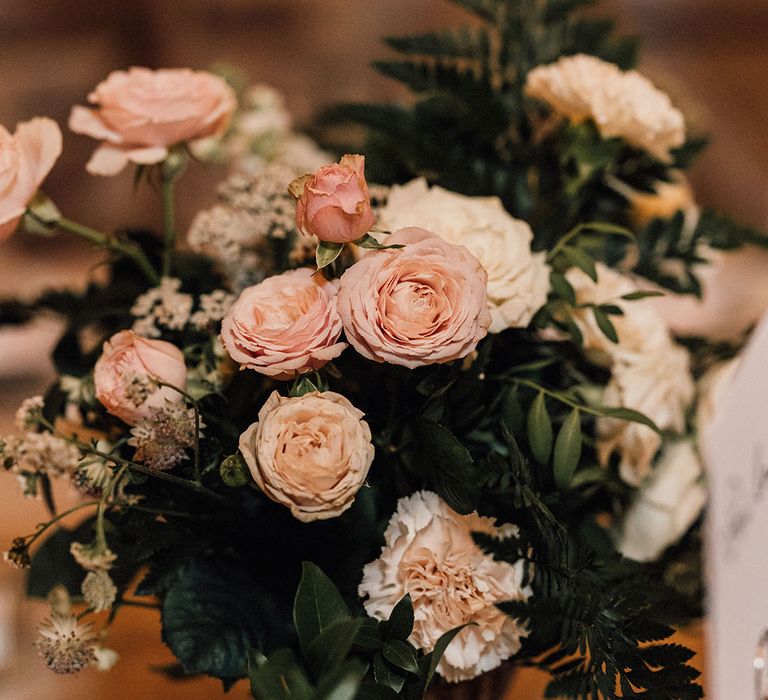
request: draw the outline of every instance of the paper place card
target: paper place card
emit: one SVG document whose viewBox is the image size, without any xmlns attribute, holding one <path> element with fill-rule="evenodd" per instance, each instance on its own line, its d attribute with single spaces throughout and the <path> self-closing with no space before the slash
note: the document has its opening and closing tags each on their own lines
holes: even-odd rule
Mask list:
<svg viewBox="0 0 768 700">
<path fill-rule="evenodd" d="M 706 524 L 709 639 L 709 696 L 717 700 L 748 700 L 768 697 L 756 694 L 756 670 L 768 662 L 768 648 L 763 640 L 768 627 L 768 316 L 754 333 L 732 382 L 717 410 L 713 426 L 704 437 L 702 448 L 707 466 L 710 500 Z"/>
</svg>

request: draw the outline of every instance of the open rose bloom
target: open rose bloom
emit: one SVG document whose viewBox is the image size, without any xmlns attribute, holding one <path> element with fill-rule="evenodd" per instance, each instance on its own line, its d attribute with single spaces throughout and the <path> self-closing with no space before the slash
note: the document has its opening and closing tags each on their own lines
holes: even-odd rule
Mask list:
<svg viewBox="0 0 768 700">
<path fill-rule="evenodd" d="M 210 73 L 185 69 L 163 69 L 154 71 L 146 68 L 135 67 L 125 71 L 114 71 L 88 95 L 92 107 L 74 106 L 68 124 L 73 131 L 103 141 L 87 165 L 87 170 L 94 175 L 116 175 L 130 162 L 147 165 L 162 162 L 173 145 L 223 133 L 236 107 L 236 96 L 224 80 Z"/>
<path fill-rule="evenodd" d="M 95 396 L 109 412 L 131 425 L 149 416 L 152 408 L 157 408 L 167 401 L 181 401 L 181 395 L 171 387 L 159 387 L 152 384 L 158 380 L 182 390 L 186 388 L 187 372 L 183 353 L 174 345 L 166 341 L 143 338 L 130 331 L 120 331 L 104 343 L 103 352 L 94 369 Z"/>
<path fill-rule="evenodd" d="M 339 340 L 342 330 L 342 321 L 337 309 L 337 286 L 308 268 L 302 268 L 277 275 L 244 290 L 223 321 L 221 339 L 231 358 L 244 369 L 251 369 L 276 379 L 288 379 L 319 368 L 340 355 L 347 345 Z"/>
<path fill-rule="evenodd" d="M 371 208 L 367 184 L 364 175 L 364 157 L 359 155 L 344 155 L 339 163 L 322 166 L 316 173 L 304 179 L 302 191 L 297 201 L 296 220 L 298 229 L 307 235 L 315 235 L 319 240 L 331 243 L 345 243 L 359 239 L 371 229 L 376 219 Z"/>
<path fill-rule="evenodd" d="M 62 136 L 58 125 L 48 118 L 36 118 L 17 125 L 16 132 L 12 135 L 0 124 L 0 240 L 4 240 L 14 233 L 29 203 L 61 154 L 62 146 Z"/>
<path fill-rule="evenodd" d="M 487 333 L 492 321 L 487 302 L 487 275 L 481 264 L 465 247 L 451 244 L 431 232 L 416 227 L 399 230 L 388 239 L 388 244 L 405 246 L 400 249 L 377 250 L 368 253 L 342 275 L 339 294 L 339 310 L 348 339 L 358 352 L 372 360 L 413 368 L 424 365 L 447 362 L 468 356 Z"/>
<path fill-rule="evenodd" d="M 360 411 L 343 396 L 334 392 L 316 392 L 297 397 L 282 397 L 274 391 L 259 412 L 259 420 L 248 428 L 240 437 L 239 447 L 256 483 L 270 499 L 289 507 L 293 516 L 304 522 L 334 518 L 350 508 L 358 491 L 364 482 L 374 457 L 374 448 L 371 442 L 371 432 Z"/>
</svg>

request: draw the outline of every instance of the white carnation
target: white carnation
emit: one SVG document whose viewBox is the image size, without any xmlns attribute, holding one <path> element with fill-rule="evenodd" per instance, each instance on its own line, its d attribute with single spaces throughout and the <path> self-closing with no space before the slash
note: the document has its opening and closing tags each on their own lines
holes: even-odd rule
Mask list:
<svg viewBox="0 0 768 700">
<path fill-rule="evenodd" d="M 577 123 L 591 118 L 604 138 L 619 137 L 636 147 L 647 151 L 662 161 L 670 161 L 670 151 L 683 145 L 685 141 L 685 122 L 682 113 L 673 106 L 668 95 L 659 90 L 644 76 L 636 71 L 622 72 L 617 66 L 590 55 L 580 54 L 561 58 L 555 63 L 534 68 L 527 76 L 526 94 L 547 103 L 558 113 Z"/>
<path fill-rule="evenodd" d="M 545 253 L 531 253 L 532 231 L 526 222 L 515 219 L 507 213 L 499 199 L 495 197 L 468 197 L 434 186 L 430 188 L 422 178 L 391 189 L 387 203 L 379 212 L 379 225 L 391 231 L 412 226 L 421 227 L 436 233 L 451 244 L 464 245 L 482 264 L 488 275 L 488 303 L 492 318 L 490 332 L 497 333 L 507 328 L 526 327 L 536 311 L 545 304 L 549 288 L 549 269 L 545 262 Z"/>
<path fill-rule="evenodd" d="M 656 560 L 666 548 L 675 543 L 684 535 L 699 515 L 707 499 L 707 492 L 701 481 L 703 472 L 698 454 L 690 441 L 680 441 L 665 448 L 651 477 L 642 487 L 626 514 L 619 535 L 618 550 L 625 556 L 634 560 L 644 562 Z"/>
<path fill-rule="evenodd" d="M 380 558 L 364 566 L 359 594 L 368 597 L 364 604 L 368 614 L 379 619 L 388 618 L 394 606 L 405 594 L 410 594 L 414 610 L 414 628 L 409 640 L 423 651 L 431 651 L 442 634 L 463 624 L 475 623 L 461 631 L 449 646 L 438 667 L 438 672 L 449 681 L 454 682 L 471 679 L 496 667 L 519 651 L 522 638 L 529 634 L 525 625 L 503 613 L 495 604 L 511 600 L 527 600 L 533 591 L 524 584 L 526 565 L 522 559 L 513 564 L 496 560 L 481 550 L 472 538 L 472 532 L 480 532 L 501 539 L 515 536 L 517 528 L 511 525 L 497 526 L 493 520 L 474 514 L 463 516 L 456 513 L 434 493 L 422 491 L 401 499 L 385 533 L 385 543 Z"/>
<path fill-rule="evenodd" d="M 710 431 L 722 405 L 740 364 L 740 357 L 738 356 L 726 361 L 720 362 L 709 369 L 700 379 L 697 386 L 696 428 L 701 438 Z"/>
</svg>

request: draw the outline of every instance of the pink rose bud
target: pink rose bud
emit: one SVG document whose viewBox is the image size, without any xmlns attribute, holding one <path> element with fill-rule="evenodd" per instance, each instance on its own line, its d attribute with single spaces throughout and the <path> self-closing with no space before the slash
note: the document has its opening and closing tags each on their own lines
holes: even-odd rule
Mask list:
<svg viewBox="0 0 768 700">
<path fill-rule="evenodd" d="M 314 235 L 321 241 L 333 243 L 344 243 L 354 241 L 364 236 L 373 226 L 375 219 L 371 207 L 367 184 L 364 175 L 364 157 L 360 155 L 344 155 L 339 163 L 323 166 L 313 175 L 300 178 L 292 183 L 291 191 L 298 197 L 296 213 L 297 228 L 306 235 Z"/>
<path fill-rule="evenodd" d="M 170 146 L 224 133 L 237 104 L 235 93 L 223 79 L 208 72 L 185 69 L 169 69 L 153 70 L 134 66 L 127 71 L 114 71 L 88 95 L 88 100 L 94 108 L 75 106 L 70 115 L 69 126 L 72 131 L 101 140 L 102 144 L 94 153 L 86 167 L 92 175 L 116 175 L 130 162 L 147 165 L 162 162 L 168 155 Z"/>
<path fill-rule="evenodd" d="M 0 240 L 4 240 L 14 233 L 29 203 L 33 198 L 42 182 L 51 170 L 62 150 L 62 137 L 58 124 L 47 118 L 36 118 L 30 121 L 18 124 L 14 135 L 10 134 L 4 127 L 0 126 Z"/>
<path fill-rule="evenodd" d="M 387 242 L 404 248 L 370 251 L 341 276 L 338 305 L 347 339 L 360 354 L 372 360 L 411 368 L 463 358 L 475 350 L 478 343 L 487 333 L 492 320 L 487 305 L 487 274 L 479 261 L 463 246 L 450 244 L 435 234 L 420 228 L 405 228 L 394 233 Z"/>
<path fill-rule="evenodd" d="M 174 344 L 165 341 L 144 338 L 131 331 L 120 331 L 104 343 L 103 352 L 94 369 L 95 396 L 109 412 L 131 425 L 148 416 L 153 408 L 161 406 L 167 401 L 179 401 L 183 398 L 179 392 L 168 386 L 157 387 L 157 380 L 184 390 L 186 386 L 187 375 L 184 355 Z"/>
<path fill-rule="evenodd" d="M 310 268 L 301 268 L 270 277 L 258 284 L 244 290 L 223 321 L 221 335 L 222 341 L 231 358 L 242 366 L 277 379 L 289 379 L 299 374 L 318 369 L 339 355 L 348 346 L 339 340 L 343 326 L 337 308 L 337 285 L 316 274 Z"/>
</svg>

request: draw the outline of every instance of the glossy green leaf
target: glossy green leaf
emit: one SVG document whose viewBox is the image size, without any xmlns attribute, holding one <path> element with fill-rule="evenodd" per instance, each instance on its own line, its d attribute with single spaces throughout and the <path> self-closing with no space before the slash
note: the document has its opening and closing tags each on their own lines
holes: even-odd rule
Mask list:
<svg viewBox="0 0 768 700">
<path fill-rule="evenodd" d="M 322 679 L 312 700 L 355 700 L 358 696 L 359 689 L 368 670 L 368 665 L 357 659 L 350 659 Z"/>
<path fill-rule="evenodd" d="M 593 281 L 597 282 L 597 273 L 595 260 L 582 250 L 573 246 L 565 246 L 561 252 L 571 266 L 577 267 L 587 274 Z"/>
<path fill-rule="evenodd" d="M 567 417 L 560 429 L 555 442 L 553 460 L 553 468 L 555 481 L 559 488 L 563 489 L 567 487 L 573 477 L 581 455 L 582 443 L 582 438 L 580 412 L 575 408 Z"/>
<path fill-rule="evenodd" d="M 571 284 L 562 273 L 552 271 L 550 274 L 550 283 L 553 290 L 557 295 L 568 303 L 572 305 L 576 304 L 576 294 Z"/>
<path fill-rule="evenodd" d="M 374 656 L 373 663 L 373 672 L 376 683 L 389 688 L 399 693 L 405 684 L 407 672 L 397 668 L 386 660 L 381 652 L 377 652 Z"/>
<path fill-rule="evenodd" d="M 546 405 L 546 400 L 544 394 L 540 392 L 534 400 L 529 410 L 527 421 L 527 431 L 529 444 L 532 452 L 537 461 L 542 464 L 548 464 L 552 447 L 553 435 L 552 423 Z"/>
<path fill-rule="evenodd" d="M 316 251 L 316 262 L 318 270 L 325 268 L 336 260 L 343 250 L 343 244 L 339 243 L 331 243 L 323 241 L 319 241 Z"/>
<path fill-rule="evenodd" d="M 390 640 L 385 643 L 382 650 L 383 655 L 385 659 L 397 667 L 412 673 L 418 673 L 419 669 L 415 653 L 413 647 L 405 641 L 399 640 Z"/>
<path fill-rule="evenodd" d="M 593 313 L 597 324 L 602 333 L 610 340 L 614 343 L 618 343 L 619 341 L 618 335 L 615 326 L 606 313 L 599 307 L 593 307 Z"/>
<path fill-rule="evenodd" d="M 314 674 L 319 677 L 336 669 L 346 658 L 354 642 L 362 623 L 362 619 L 347 618 L 338 620 L 327 627 L 317 636 L 310 643 L 307 648 L 306 655 L 309 665 Z"/>
<path fill-rule="evenodd" d="M 302 649 L 307 653 L 309 646 L 314 639 L 335 622 L 350 618 L 350 613 L 335 584 L 327 577 L 321 569 L 311 562 L 302 562 L 302 575 L 295 598 L 293 615 L 294 623 Z"/>
<path fill-rule="evenodd" d="M 413 629 L 414 621 L 414 615 L 412 601 L 410 595 L 406 594 L 394 607 L 387 622 L 385 630 L 385 635 L 387 639 L 399 639 L 404 641 L 408 639 Z"/>
</svg>

